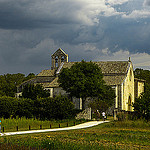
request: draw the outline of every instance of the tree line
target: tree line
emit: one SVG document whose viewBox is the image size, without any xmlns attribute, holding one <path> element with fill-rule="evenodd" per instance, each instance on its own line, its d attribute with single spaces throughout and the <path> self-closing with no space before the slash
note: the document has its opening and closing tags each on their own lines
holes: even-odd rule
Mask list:
<svg viewBox="0 0 150 150">
<path fill-rule="evenodd" d="M 24 74 L 18 73 L 16 74 L 8 74 L 0 75 L 0 96 L 6 96 L 15 97 L 15 94 L 17 89 L 17 85 L 21 84 L 23 82 L 35 77 L 35 74 L 33 73 L 31 73 L 26 76 Z"/>
<path fill-rule="evenodd" d="M 76 111 L 74 108 L 74 104 L 66 97 L 60 95 L 54 98 L 50 98 L 50 97 L 33 99 L 27 98 L 20 98 L 10 97 L 4 96 L 0 97 L 0 116 L 6 118 L 14 118 L 19 117 L 19 118 L 23 117 L 30 118 L 36 118 L 42 120 L 47 120 L 56 119 L 60 120 L 64 119 L 73 118 L 75 117 Z"/>
</svg>

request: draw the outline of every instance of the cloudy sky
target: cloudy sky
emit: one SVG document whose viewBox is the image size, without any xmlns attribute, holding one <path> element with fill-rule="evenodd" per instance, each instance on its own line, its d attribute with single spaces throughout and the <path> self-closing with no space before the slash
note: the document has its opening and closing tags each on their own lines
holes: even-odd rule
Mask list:
<svg viewBox="0 0 150 150">
<path fill-rule="evenodd" d="M 83 59 L 87 61 L 127 60 L 130 56 L 135 68 L 139 67 L 145 69 L 150 69 L 150 0 L 73 0 L 0 0 L 0 74 L 13 73 L 22 73 L 27 74 L 31 72 L 37 74 L 43 69 L 50 69 L 51 63 L 50 55 L 59 48 L 62 48 L 65 52 L 69 54 L 69 61 L 80 61 Z"/>
</svg>

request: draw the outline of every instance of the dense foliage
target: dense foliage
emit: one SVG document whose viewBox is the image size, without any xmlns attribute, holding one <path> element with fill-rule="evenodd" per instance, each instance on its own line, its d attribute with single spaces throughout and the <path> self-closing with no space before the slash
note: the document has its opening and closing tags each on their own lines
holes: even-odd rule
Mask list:
<svg viewBox="0 0 150 150">
<path fill-rule="evenodd" d="M 138 68 L 136 70 L 135 68 L 134 74 L 135 78 L 142 79 L 146 81 L 146 83 L 150 84 L 150 71 L 149 70 L 145 70 Z"/>
<path fill-rule="evenodd" d="M 73 118 L 75 115 L 74 110 L 74 106 L 70 99 L 69 99 L 66 97 L 59 96 L 54 98 L 49 98 L 51 97 L 45 98 L 38 98 L 33 100 L 28 98 L 18 98 L 20 99 L 10 97 L 2 96 L 4 97 L 0 97 L 0 106 L 1 110 L 0 112 L 0 116 L 5 118 L 16 117 L 24 117 L 29 118 L 34 117 L 42 120 L 46 119 L 50 120 L 51 119 L 60 119 Z"/>
<path fill-rule="evenodd" d="M 16 86 L 27 80 L 32 78 L 36 76 L 32 73 L 31 73 L 27 76 L 25 78 L 25 75 L 20 73 L 16 74 L 12 74 L 0 75 L 0 96 L 9 96 L 14 97 L 16 92 Z"/>
<path fill-rule="evenodd" d="M 50 95 L 50 94 L 48 90 L 44 90 L 44 88 L 39 84 L 35 85 L 33 84 L 26 84 L 23 89 L 22 93 L 22 97 L 27 98 L 29 98 L 33 100 L 37 99 L 38 98 L 42 98 L 51 96 Z"/>
<path fill-rule="evenodd" d="M 99 97 L 101 101 L 102 100 L 107 100 L 104 98 L 106 95 L 106 91 L 108 87 L 109 86 L 106 86 L 104 81 L 103 79 L 103 75 L 101 70 L 99 67 L 99 66 L 92 62 L 85 62 L 83 59 L 83 61 L 75 63 L 76 64 L 72 65 L 70 69 L 68 68 L 64 68 L 61 73 L 60 73 L 58 82 L 59 82 L 61 87 L 71 96 L 77 97 L 78 98 L 82 98 L 83 102 L 83 108 L 84 110 L 85 101 L 87 97 Z M 109 88 L 109 90 L 107 92 L 111 90 Z M 113 93 L 112 90 L 111 93 Z"/>
<path fill-rule="evenodd" d="M 135 103 L 133 105 L 136 115 L 139 118 L 143 118 L 147 120 L 150 120 L 150 72 L 149 70 L 145 70 L 137 68 L 136 70 L 135 68 L 134 75 L 135 73 L 135 78 L 137 78 L 145 80 L 145 86 L 144 93 L 142 93 L 140 97 L 135 99 Z"/>
<path fill-rule="evenodd" d="M 71 100 L 66 97 L 60 96 L 58 96 L 54 98 L 46 98 L 38 99 L 39 105 L 40 105 L 40 109 L 38 111 L 40 112 L 37 114 L 40 114 L 40 118 L 43 119 L 49 119 L 47 120 L 54 119 L 60 119 L 60 120 L 69 118 L 73 118 L 75 116 L 74 111 L 74 105 L 71 101 Z"/>
<path fill-rule="evenodd" d="M 89 106 L 94 110 L 99 110 L 101 112 L 105 111 L 114 104 L 115 93 L 110 86 L 108 86 L 104 85 L 103 88 L 103 90 L 101 94 L 99 94 L 99 96 L 89 103 Z"/>
<path fill-rule="evenodd" d="M 135 103 L 133 105 L 136 115 L 138 118 L 143 118 L 147 120 L 150 120 L 150 86 L 149 84 L 145 84 L 145 92 L 141 94 L 141 95 L 140 97 L 135 99 Z"/>
</svg>

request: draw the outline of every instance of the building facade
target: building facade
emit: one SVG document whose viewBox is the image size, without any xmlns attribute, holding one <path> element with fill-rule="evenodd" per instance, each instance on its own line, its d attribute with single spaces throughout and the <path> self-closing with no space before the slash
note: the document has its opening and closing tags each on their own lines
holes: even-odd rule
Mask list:
<svg viewBox="0 0 150 150">
<path fill-rule="evenodd" d="M 122 111 L 133 111 L 132 103 L 136 102 L 135 101 L 135 97 L 139 97 L 142 92 L 144 92 L 144 80 L 135 79 L 134 77 L 133 66 L 131 61 L 129 57 L 129 61 L 105 61 L 93 62 L 95 63 L 100 67 L 104 76 L 104 81 L 114 89 L 116 96 L 113 108 L 113 111 L 116 113 Z M 58 76 L 60 72 L 63 68 L 71 68 L 71 66 L 76 62 L 69 62 L 68 59 L 68 54 L 65 53 L 62 49 L 58 49 L 51 57 L 52 64 L 51 69 L 47 70 L 42 70 L 35 78 L 25 82 L 18 86 L 18 91 L 17 96 L 19 96 L 20 95 L 25 84 L 32 83 L 37 84 L 41 84 L 44 88 L 45 89 L 50 91 L 50 97 L 53 97 L 60 94 L 64 95 L 68 95 L 67 94 L 59 85 L 58 80 Z M 82 99 L 74 98 L 73 97 L 73 101 L 75 105 L 75 108 L 80 109 L 82 109 Z"/>
</svg>

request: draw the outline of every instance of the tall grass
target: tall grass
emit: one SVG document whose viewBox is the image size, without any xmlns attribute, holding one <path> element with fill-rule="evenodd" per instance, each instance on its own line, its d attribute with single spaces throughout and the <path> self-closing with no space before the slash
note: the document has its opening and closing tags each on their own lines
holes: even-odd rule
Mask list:
<svg viewBox="0 0 150 150">
<path fill-rule="evenodd" d="M 58 120 L 46 121 L 48 120 L 43 121 L 36 119 L 27 119 L 24 117 L 20 118 L 12 119 L 7 119 L 1 118 L 2 123 L 1 126 L 4 127 L 4 132 L 16 131 L 16 127 L 18 126 L 19 131 L 28 130 L 30 125 L 30 129 L 33 130 L 40 129 L 40 125 L 42 128 L 43 129 L 49 129 L 50 127 L 53 128 L 64 127 L 69 126 L 73 126 L 75 122 L 75 124 L 77 124 L 85 122 L 87 120 L 74 120 L 76 119 L 68 120 L 70 119 L 62 120 Z"/>
<path fill-rule="evenodd" d="M 146 150 L 150 149 L 150 129 L 149 122 L 146 123 L 142 120 L 138 120 L 136 121 L 116 121 L 103 124 L 90 128 L 85 129 L 75 130 L 56 132 L 43 133 L 26 135 L 8 136 L 4 137 L 0 137 L 0 146 L 1 144 L 0 150 L 4 147 L 8 147 L 8 149 L 40 149 L 44 149 L 61 150 L 59 149 L 68 150 L 88 150 L 86 149 L 93 150 L 123 150 L 121 149 L 128 150 L 134 150 L 139 149 Z M 16 148 L 16 146 L 19 146 L 19 148 Z"/>
<path fill-rule="evenodd" d="M 148 122 L 144 120 L 140 119 L 138 120 L 136 120 L 132 121 L 134 120 L 130 120 L 118 121 L 112 122 L 109 124 L 105 126 L 109 127 L 113 127 L 126 128 L 142 128 L 140 129 L 150 128 L 150 121 Z"/>
</svg>

